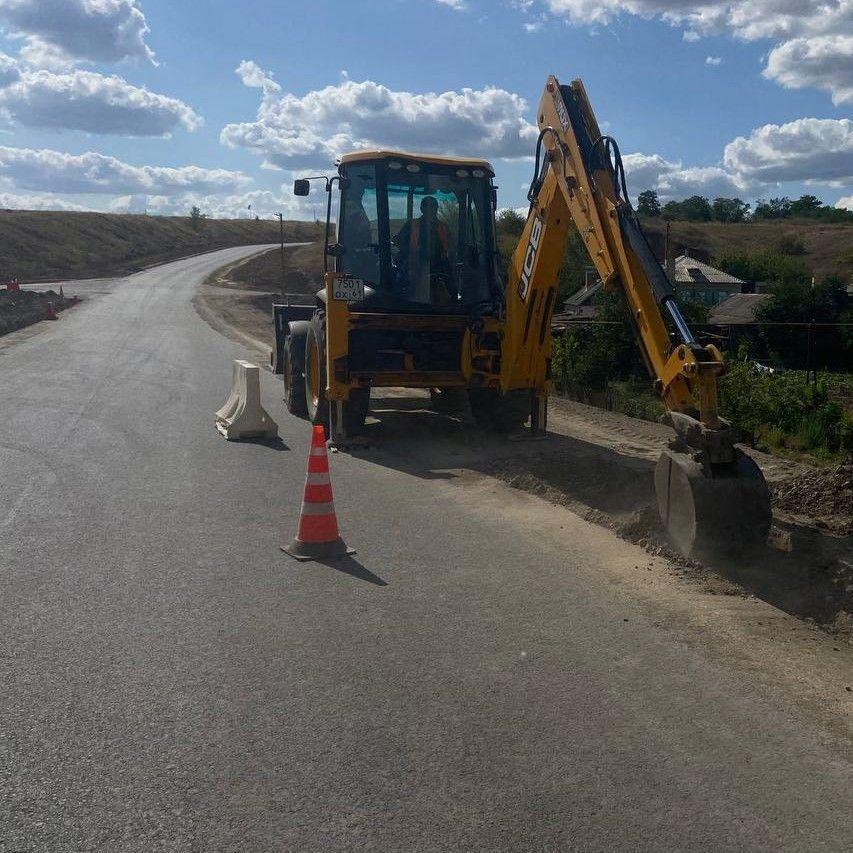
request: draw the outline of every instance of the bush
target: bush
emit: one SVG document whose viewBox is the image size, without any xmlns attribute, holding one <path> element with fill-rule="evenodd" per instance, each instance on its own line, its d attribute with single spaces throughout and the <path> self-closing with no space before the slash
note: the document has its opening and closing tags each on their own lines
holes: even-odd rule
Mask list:
<svg viewBox="0 0 853 853">
<path fill-rule="evenodd" d="M 822 456 L 853 450 L 853 416 L 836 401 L 830 399 L 827 380 L 822 376 L 813 384 L 801 373 L 768 374 L 751 361 L 742 359 L 746 351 L 741 350 L 737 361 L 729 365 L 727 373 L 720 383 L 720 407 L 722 415 L 731 421 L 741 434 L 742 440 L 753 446 L 760 441 L 772 447 L 790 448 Z"/>
</svg>

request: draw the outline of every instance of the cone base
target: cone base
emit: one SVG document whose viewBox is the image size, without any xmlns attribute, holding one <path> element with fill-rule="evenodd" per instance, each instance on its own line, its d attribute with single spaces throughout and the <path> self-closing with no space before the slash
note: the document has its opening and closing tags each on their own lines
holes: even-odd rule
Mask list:
<svg viewBox="0 0 853 853">
<path fill-rule="evenodd" d="M 343 557 L 355 553 L 355 549 L 349 548 L 342 539 L 338 539 L 331 542 L 317 543 L 309 543 L 294 539 L 288 546 L 281 546 L 281 550 L 298 561 L 306 562 Z"/>
</svg>

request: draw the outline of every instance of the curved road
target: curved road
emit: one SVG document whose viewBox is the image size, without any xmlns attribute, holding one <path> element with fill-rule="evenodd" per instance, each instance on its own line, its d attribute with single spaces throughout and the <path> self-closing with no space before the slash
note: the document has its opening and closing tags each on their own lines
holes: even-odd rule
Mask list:
<svg viewBox="0 0 853 853">
<path fill-rule="evenodd" d="M 338 512 L 357 559 L 338 567 L 290 562 L 278 549 L 295 531 L 309 432 L 307 424 L 281 414 L 276 377 L 263 375 L 265 403 L 280 423 L 283 444 L 226 443 L 213 428 L 213 412 L 227 397 L 231 360 L 246 353 L 201 322 L 190 305 L 193 289 L 208 272 L 255 247 L 187 259 L 101 286 L 103 292 L 52 324 L 0 348 L 0 840 L 1 852 L 238 851 L 847 851 L 852 831 L 849 695 L 842 685 L 849 654 L 821 681 L 840 693 L 819 694 L 802 667 L 818 668 L 832 641 L 759 602 L 712 597 L 672 576 L 672 567 L 568 512 L 463 469 L 448 439 L 446 467 L 421 465 L 414 446 L 331 457 Z M 462 456 L 480 449 L 477 434 L 461 431 Z M 411 411 L 411 420 L 429 438 L 435 422 Z"/>
</svg>

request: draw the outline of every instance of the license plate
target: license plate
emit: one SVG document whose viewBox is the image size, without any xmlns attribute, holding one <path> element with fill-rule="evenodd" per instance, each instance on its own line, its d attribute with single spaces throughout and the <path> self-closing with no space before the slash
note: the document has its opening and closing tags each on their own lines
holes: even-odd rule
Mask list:
<svg viewBox="0 0 853 853">
<path fill-rule="evenodd" d="M 363 300 L 365 291 L 365 283 L 363 280 L 354 278 L 343 278 L 334 280 L 333 291 L 333 298 L 338 301 L 353 302 Z"/>
</svg>

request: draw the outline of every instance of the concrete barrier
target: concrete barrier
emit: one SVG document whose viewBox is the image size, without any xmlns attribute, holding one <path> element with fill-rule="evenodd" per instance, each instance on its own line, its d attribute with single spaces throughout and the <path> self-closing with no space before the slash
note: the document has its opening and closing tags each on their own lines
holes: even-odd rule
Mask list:
<svg viewBox="0 0 853 853">
<path fill-rule="evenodd" d="M 261 406 L 259 369 L 258 365 L 242 360 L 234 360 L 232 390 L 224 406 L 216 412 L 215 423 L 219 432 L 229 440 L 254 437 L 275 438 L 278 434 L 278 428 L 276 423 Z"/>
</svg>

